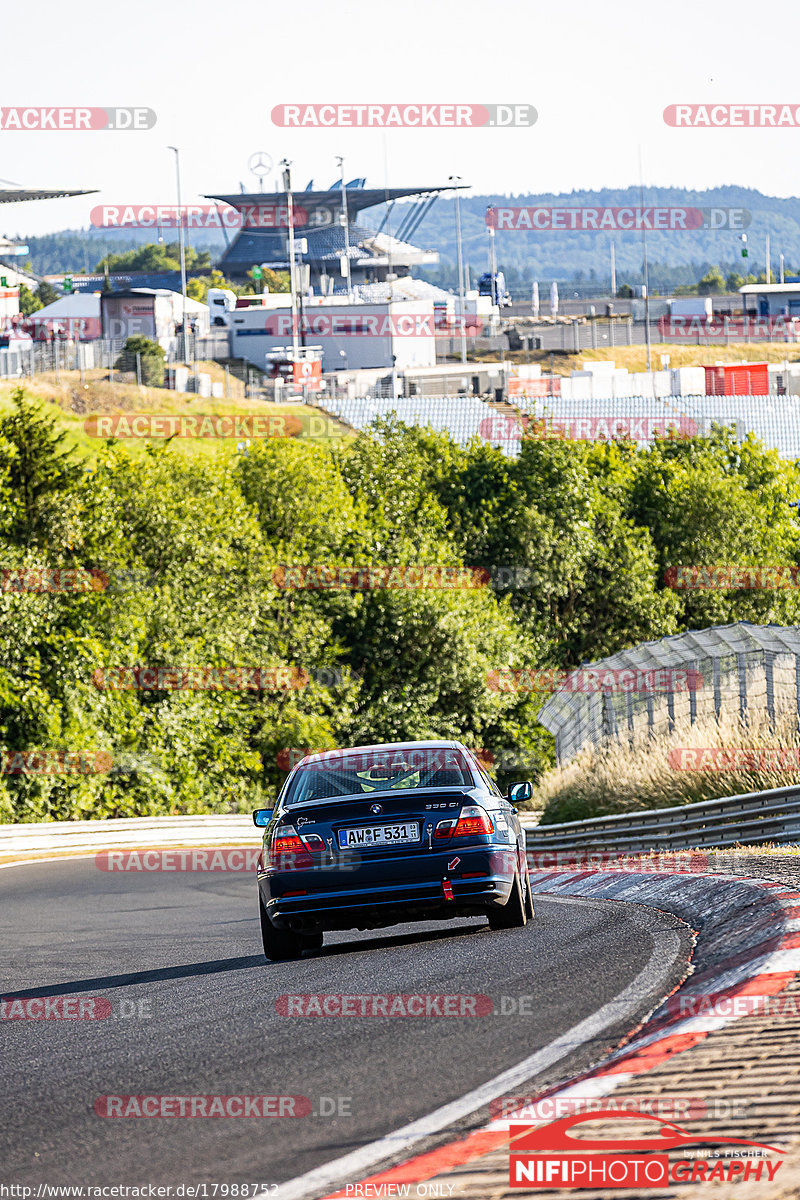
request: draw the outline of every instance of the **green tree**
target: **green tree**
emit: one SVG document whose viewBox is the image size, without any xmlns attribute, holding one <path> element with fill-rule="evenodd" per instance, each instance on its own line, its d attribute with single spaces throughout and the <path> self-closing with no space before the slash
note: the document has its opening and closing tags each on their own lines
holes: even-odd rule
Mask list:
<svg viewBox="0 0 800 1200">
<path fill-rule="evenodd" d="M 727 276 L 725 282 L 725 287 L 728 292 L 737 292 L 745 283 L 744 277 L 736 271 L 730 271 Z"/>
<path fill-rule="evenodd" d="M 28 316 L 37 311 L 43 307 L 43 303 L 39 294 L 31 289 L 22 282 L 19 286 L 19 301 L 20 311 L 23 315 Z"/>
<path fill-rule="evenodd" d="M 37 285 L 36 296 L 39 302 L 39 308 L 48 306 L 60 298 L 59 294 L 47 281 L 43 280 Z"/>
<path fill-rule="evenodd" d="M 52 521 L 56 514 L 64 516 L 63 497 L 82 475 L 82 468 L 74 459 L 72 450 L 66 448 L 67 436 L 63 430 L 59 432 L 57 419 L 45 411 L 44 405 L 29 398 L 21 386 L 12 391 L 12 411 L 0 418 L 0 438 L 4 440 L 3 464 L 12 495 L 8 516 L 7 533 L 15 542 L 46 544 L 55 527 Z"/>
<path fill-rule="evenodd" d="M 725 289 L 725 280 L 722 273 L 718 267 L 713 267 L 698 281 L 698 295 L 703 296 L 722 293 Z"/>
</svg>

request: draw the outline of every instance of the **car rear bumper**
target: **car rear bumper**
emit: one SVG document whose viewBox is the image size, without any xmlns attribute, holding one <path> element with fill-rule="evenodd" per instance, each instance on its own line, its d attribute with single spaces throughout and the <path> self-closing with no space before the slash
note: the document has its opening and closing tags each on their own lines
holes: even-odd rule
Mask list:
<svg viewBox="0 0 800 1200">
<path fill-rule="evenodd" d="M 275 927 L 299 930 L 326 930 L 376 927 L 423 919 L 446 919 L 478 913 L 506 904 L 516 871 L 516 849 L 507 845 L 501 848 L 489 846 L 359 862 L 287 872 L 259 872 L 259 886 L 266 911 Z"/>
</svg>

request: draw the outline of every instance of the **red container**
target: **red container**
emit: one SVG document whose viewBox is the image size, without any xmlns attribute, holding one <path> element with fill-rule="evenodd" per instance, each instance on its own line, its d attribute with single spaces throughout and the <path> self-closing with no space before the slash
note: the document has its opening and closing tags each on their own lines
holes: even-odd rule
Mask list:
<svg viewBox="0 0 800 1200">
<path fill-rule="evenodd" d="M 704 366 L 706 390 L 706 395 L 769 395 L 769 376 L 767 363 L 740 363 Z"/>
</svg>

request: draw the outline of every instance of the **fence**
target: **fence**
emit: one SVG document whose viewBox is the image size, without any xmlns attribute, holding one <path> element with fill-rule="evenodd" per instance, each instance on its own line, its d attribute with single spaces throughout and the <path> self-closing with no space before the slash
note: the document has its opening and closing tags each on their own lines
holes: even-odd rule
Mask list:
<svg viewBox="0 0 800 1200">
<path fill-rule="evenodd" d="M 772 723 L 785 712 L 800 714 L 800 627 L 762 626 L 743 622 L 680 634 L 645 644 L 585 666 L 569 675 L 541 710 L 538 719 L 555 737 L 557 760 L 562 764 L 589 743 L 599 745 L 612 739 L 644 733 L 672 732 L 679 722 L 695 723 L 703 717 L 730 715 L 746 721 L 749 709 L 765 709 Z"/>
<path fill-rule="evenodd" d="M 615 855 L 645 853 L 651 850 L 678 850 L 732 846 L 737 844 L 790 843 L 800 841 L 800 788 L 789 787 L 656 810 L 644 811 L 550 825 L 540 825 L 526 833 L 528 852 L 569 851 L 579 849 L 593 851 L 613 851 Z"/>
<path fill-rule="evenodd" d="M 113 338 L 81 342 L 57 339 L 46 342 L 37 342 L 17 348 L 0 350 L 0 378 L 31 378 L 40 374 L 55 374 L 56 378 L 64 371 L 84 371 L 101 368 L 111 371 L 124 348 L 125 338 Z M 186 335 L 185 353 L 180 336 L 171 339 L 166 353 L 165 366 L 230 357 L 228 331 L 222 333 L 215 331 L 206 336 Z"/>
</svg>

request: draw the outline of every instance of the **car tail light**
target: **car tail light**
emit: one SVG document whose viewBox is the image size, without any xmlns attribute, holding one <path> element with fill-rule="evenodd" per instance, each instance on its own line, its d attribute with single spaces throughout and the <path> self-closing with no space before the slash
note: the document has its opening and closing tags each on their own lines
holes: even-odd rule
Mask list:
<svg viewBox="0 0 800 1200">
<path fill-rule="evenodd" d="M 315 833 L 301 834 L 301 838 L 308 850 L 313 854 L 320 854 L 324 853 L 325 847 L 325 843 L 321 836 Z"/>
<path fill-rule="evenodd" d="M 480 835 L 491 835 L 493 831 L 493 825 L 487 812 L 479 806 L 468 806 L 461 809 L 457 822 L 451 836 L 455 838 Z"/>
<path fill-rule="evenodd" d="M 450 838 L 457 823 L 456 817 L 438 822 L 434 831 L 434 839 Z"/>
<path fill-rule="evenodd" d="M 313 862 L 309 849 L 293 825 L 284 825 L 275 830 L 269 852 L 270 865 L 282 870 L 300 869 L 312 866 Z"/>
</svg>

